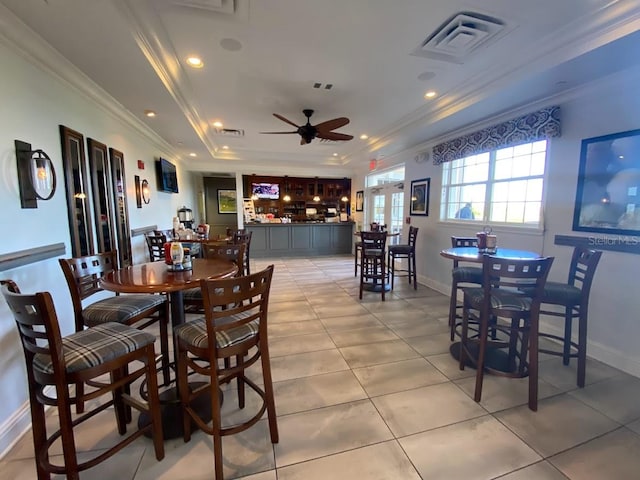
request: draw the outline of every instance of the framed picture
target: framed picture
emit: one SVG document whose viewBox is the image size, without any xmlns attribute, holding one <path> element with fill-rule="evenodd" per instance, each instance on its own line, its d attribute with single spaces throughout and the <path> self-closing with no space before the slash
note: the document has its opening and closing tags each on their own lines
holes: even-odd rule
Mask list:
<svg viewBox="0 0 640 480">
<path fill-rule="evenodd" d="M 586 139 L 582 140 L 579 170 L 573 221 L 573 230 L 617 234 L 640 235 L 640 154 L 640 129 Z"/>
<path fill-rule="evenodd" d="M 356 202 L 355 211 L 357 212 L 361 212 L 363 211 L 364 201 L 364 191 L 357 191 L 356 194 Z"/>
<path fill-rule="evenodd" d="M 236 194 L 236 190 L 217 189 L 218 201 L 218 214 L 233 214 L 237 213 Z"/>
<path fill-rule="evenodd" d="M 430 178 L 425 178 L 411 181 L 411 191 L 410 214 L 414 216 L 417 215 L 428 216 L 429 208 L 429 200 Z"/>
</svg>

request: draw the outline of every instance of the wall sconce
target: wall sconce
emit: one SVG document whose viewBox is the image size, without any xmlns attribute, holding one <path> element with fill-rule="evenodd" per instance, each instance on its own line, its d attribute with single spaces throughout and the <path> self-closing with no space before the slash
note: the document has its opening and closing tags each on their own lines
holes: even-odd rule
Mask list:
<svg viewBox="0 0 640 480">
<path fill-rule="evenodd" d="M 340 201 L 344 203 L 344 209 L 345 213 L 348 213 L 347 204 L 349 200 L 349 199 L 346 195 L 341 197 Z"/>
<path fill-rule="evenodd" d="M 321 198 L 320 200 L 320 196 L 316 195 L 313 197 L 313 201 L 316 202 L 320 202 Z"/>
<path fill-rule="evenodd" d="M 143 179 L 141 185 L 141 192 L 142 200 L 145 204 L 149 204 L 150 202 L 150 190 L 148 182 L 146 179 Z"/>
<path fill-rule="evenodd" d="M 52 198 L 55 193 L 56 187 L 56 176 L 54 166 L 49 156 L 42 150 L 32 150 L 31 144 L 17 140 L 15 142 L 19 186 L 21 205 L 22 208 L 37 208 L 37 199 L 44 200 L 48 200 Z"/>
</svg>

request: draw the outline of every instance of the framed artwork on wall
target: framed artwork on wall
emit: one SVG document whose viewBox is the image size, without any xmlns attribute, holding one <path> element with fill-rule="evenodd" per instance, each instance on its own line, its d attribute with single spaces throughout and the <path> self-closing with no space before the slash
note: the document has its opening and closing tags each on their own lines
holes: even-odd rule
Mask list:
<svg viewBox="0 0 640 480">
<path fill-rule="evenodd" d="M 356 200 L 355 211 L 357 212 L 361 212 L 363 211 L 364 201 L 364 191 L 357 191 L 356 194 Z"/>
<path fill-rule="evenodd" d="M 590 138 L 582 140 L 579 170 L 573 221 L 573 230 L 638 236 L 640 232 L 640 129 Z"/>
<path fill-rule="evenodd" d="M 428 216 L 429 212 L 429 202 L 430 178 L 426 178 L 422 179 L 411 181 L 411 192 L 410 215 L 415 216 L 419 215 L 424 216 Z"/>
<path fill-rule="evenodd" d="M 218 214 L 233 214 L 237 213 L 236 198 L 236 190 L 217 189 L 218 203 Z"/>
</svg>

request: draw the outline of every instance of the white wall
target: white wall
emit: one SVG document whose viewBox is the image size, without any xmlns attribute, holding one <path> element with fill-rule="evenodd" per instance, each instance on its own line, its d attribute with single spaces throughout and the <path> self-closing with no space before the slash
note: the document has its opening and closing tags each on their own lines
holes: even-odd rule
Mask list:
<svg viewBox="0 0 640 480">
<path fill-rule="evenodd" d="M 172 218 L 183 204 L 195 205 L 191 177 L 178 165 L 179 195 L 156 192 L 154 157 L 162 156 L 175 161 L 165 143 L 142 127 L 132 128 L 136 121 L 128 113 L 129 122 L 117 117 L 59 78 L 34 65 L 5 45 L 0 35 L 0 187 L 0 220 L 1 227 L 0 254 L 61 242 L 66 245 L 67 256 L 71 255 L 60 141 L 59 124 L 65 125 L 124 153 L 130 227 L 135 228 L 155 224 L 162 228 L 170 228 Z M 0 452 L 4 451 L 29 424 L 26 377 L 23 355 L 13 319 L 4 301 L 0 297 L 0 390 L 3 394 L 0 404 Z M 21 209 L 20 204 L 14 143 L 15 138 L 30 143 L 35 148 L 43 149 L 52 158 L 58 176 L 58 188 L 51 201 L 38 201 L 38 209 Z M 24 292 L 49 291 L 53 296 L 63 334 L 73 331 L 71 300 L 57 259 L 50 259 L 21 268 L 0 272 L 0 278 L 13 278 Z M 134 179 L 135 174 L 148 179 L 152 192 L 150 204 L 136 209 Z M 147 254 L 143 236 L 132 238 L 135 262 L 146 261 Z M 145 170 L 137 170 L 137 159 L 145 161 Z"/>
<path fill-rule="evenodd" d="M 590 236 L 583 232 L 572 232 L 572 226 L 581 143 L 581 139 L 640 128 L 640 97 L 636 93 L 640 78 L 640 69 L 635 69 L 593 84 L 564 98 L 551 101 L 547 105 L 557 104 L 561 106 L 562 136 L 550 140 L 547 170 L 544 232 L 528 233 L 512 229 L 498 229 L 498 244 L 529 250 L 556 257 L 549 279 L 566 282 L 572 247 L 554 245 L 554 235 Z M 640 255 L 605 251 L 599 265 L 591 292 L 588 339 L 588 355 L 640 377 L 640 323 L 637 318 L 640 307 L 640 291 L 637 280 L 640 269 Z M 411 217 L 411 224 L 420 228 L 417 245 L 418 274 L 420 281 L 446 294 L 450 291 L 451 261 L 440 257 L 439 252 L 450 245 L 450 235 L 475 235 L 480 226 L 440 222 L 439 217 L 442 168 L 431 163 L 416 163 L 414 159 L 416 153 L 431 149 L 435 143 L 458 136 L 461 132 L 452 132 L 444 138 L 428 139 L 418 147 L 380 162 L 379 169 L 405 162 L 405 205 L 409 205 L 410 180 L 431 177 L 430 212 L 429 217 Z M 368 160 L 362 157 L 360 170 L 352 187 L 353 191 L 362 189 Z M 487 119 L 474 130 L 496 123 L 496 119 Z M 521 108 L 521 112 L 533 111 L 540 105 Z"/>
</svg>

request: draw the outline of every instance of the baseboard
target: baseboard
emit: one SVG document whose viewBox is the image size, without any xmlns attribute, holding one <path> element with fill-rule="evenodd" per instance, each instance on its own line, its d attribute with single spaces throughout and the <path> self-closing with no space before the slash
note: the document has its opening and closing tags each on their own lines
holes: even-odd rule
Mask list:
<svg viewBox="0 0 640 480">
<path fill-rule="evenodd" d="M 29 404 L 26 402 L 0 426 L 0 460 L 2 460 L 10 450 L 22 437 L 31 427 L 31 421 Z"/>
</svg>

